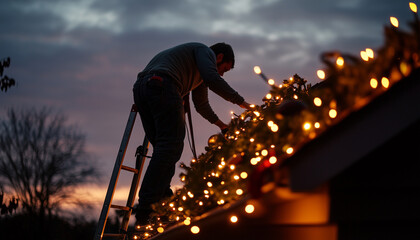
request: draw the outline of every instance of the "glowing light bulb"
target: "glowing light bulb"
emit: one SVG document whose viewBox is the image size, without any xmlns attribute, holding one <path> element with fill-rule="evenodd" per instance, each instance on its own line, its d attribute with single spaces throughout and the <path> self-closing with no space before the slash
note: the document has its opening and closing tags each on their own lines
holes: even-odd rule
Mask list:
<svg viewBox="0 0 420 240">
<path fill-rule="evenodd" d="M 309 122 L 305 122 L 302 127 L 303 127 L 304 130 L 309 130 L 311 127 L 311 123 Z"/>
<path fill-rule="evenodd" d="M 329 113 L 330 118 L 336 118 L 337 114 L 337 111 L 335 109 L 331 109 L 330 108 Z"/>
<path fill-rule="evenodd" d="M 277 158 L 274 156 L 273 156 L 269 158 L 269 162 L 272 164 L 275 164 L 277 162 Z"/>
<path fill-rule="evenodd" d="M 337 66 L 343 67 L 342 66 L 344 65 L 344 61 L 343 56 L 342 58 L 341 56 L 337 58 L 336 62 Z"/>
<path fill-rule="evenodd" d="M 318 129 L 319 127 L 320 129 L 320 123 L 319 122 L 315 122 L 314 125 L 314 127 Z"/>
<path fill-rule="evenodd" d="M 236 192 L 237 195 L 242 195 L 243 194 L 243 190 L 241 189 L 237 189 Z"/>
<path fill-rule="evenodd" d="M 258 162 L 259 161 L 255 158 L 251 158 L 250 162 L 252 165 L 256 165 Z"/>
<path fill-rule="evenodd" d="M 230 221 L 233 223 L 239 222 L 238 221 L 238 217 L 234 215 L 230 217 Z"/>
<path fill-rule="evenodd" d="M 417 5 L 415 3 L 411 2 L 410 1 L 409 6 L 412 12 L 413 11 L 415 13 L 417 13 Z"/>
<path fill-rule="evenodd" d="M 255 209 L 254 205 L 250 204 L 248 204 L 247 206 L 246 204 L 245 211 L 245 212 L 249 214 L 253 213 Z"/>
<path fill-rule="evenodd" d="M 200 228 L 197 226 L 192 226 L 191 228 L 191 232 L 194 234 L 198 234 L 200 232 Z"/>
<path fill-rule="evenodd" d="M 367 55 L 368 58 L 372 58 L 373 60 L 374 56 L 374 51 L 372 49 L 368 48 L 366 48 L 366 51 L 365 51 Z"/>
<path fill-rule="evenodd" d="M 242 172 L 240 175 L 240 176 L 242 179 L 246 179 L 248 175 L 247 172 Z"/>
<path fill-rule="evenodd" d="M 287 155 L 288 154 L 292 154 L 294 150 L 292 147 L 288 147 L 286 150 Z"/>
<path fill-rule="evenodd" d="M 277 124 L 273 124 L 271 127 L 271 131 L 273 132 L 277 132 L 279 129 L 278 125 Z"/>
<path fill-rule="evenodd" d="M 315 105 L 316 106 L 320 107 L 322 105 L 322 101 L 319 97 L 315 97 L 313 101 Z"/>
<path fill-rule="evenodd" d="M 267 99 L 271 99 L 272 97 L 273 96 L 269 93 L 267 94 L 266 94 L 265 98 Z"/>
<path fill-rule="evenodd" d="M 385 77 L 384 76 L 381 80 L 381 83 L 383 87 L 388 88 L 389 86 L 389 79 Z"/>
<path fill-rule="evenodd" d="M 317 73 L 318 78 L 322 80 L 324 80 L 326 76 L 325 72 L 322 70 L 318 70 Z"/>
<path fill-rule="evenodd" d="M 262 72 L 260 67 L 258 66 L 254 66 L 254 72 L 257 74 L 261 74 L 261 72 Z"/>
<path fill-rule="evenodd" d="M 268 82 L 268 84 L 272 86 L 273 84 L 274 86 L 275 82 L 273 79 L 269 79 Z"/>
<path fill-rule="evenodd" d="M 157 231 L 160 233 L 164 232 L 164 228 L 163 227 L 159 227 L 158 226 Z"/>
<path fill-rule="evenodd" d="M 399 22 L 397 18 L 395 17 L 390 17 L 390 21 L 393 26 L 397 28 L 398 28 L 399 24 Z"/>
<path fill-rule="evenodd" d="M 211 182 L 207 182 L 207 186 L 210 187 L 214 186 L 213 185 Z"/>
<path fill-rule="evenodd" d="M 250 138 L 249 140 L 250 142 L 254 142 L 256 140 L 254 138 Z"/>
<path fill-rule="evenodd" d="M 369 60 L 368 53 L 367 55 L 366 51 L 362 51 L 361 50 L 360 55 L 362 59 L 362 60 L 367 61 Z"/>
<path fill-rule="evenodd" d="M 378 81 L 374 78 L 373 77 L 370 81 L 370 86 L 374 89 L 376 89 L 378 85 Z"/>
<path fill-rule="evenodd" d="M 267 156 L 268 154 L 268 150 L 265 149 L 261 151 L 261 155 L 263 156 Z"/>
</svg>

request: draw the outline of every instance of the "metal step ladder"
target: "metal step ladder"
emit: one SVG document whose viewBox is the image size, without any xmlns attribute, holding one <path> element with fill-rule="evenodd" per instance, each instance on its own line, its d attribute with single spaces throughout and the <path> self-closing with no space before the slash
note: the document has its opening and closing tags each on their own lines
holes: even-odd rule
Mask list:
<svg viewBox="0 0 420 240">
<path fill-rule="evenodd" d="M 135 168 L 130 167 L 123 165 L 124 158 L 138 111 L 136 105 L 133 103 L 129 116 L 120 147 L 118 153 L 112 174 L 98 223 L 98 225 L 94 236 L 94 240 L 102 240 L 103 238 L 112 239 L 126 239 L 129 222 L 139 185 L 141 174 L 145 160 L 147 156 L 149 145 L 148 139 L 144 136 L 143 144 L 138 147 L 136 153 L 136 159 Z M 124 206 L 115 205 L 111 204 L 120 173 L 121 169 L 127 171 L 134 173 L 127 202 L 128 203 Z M 122 220 L 120 229 L 118 233 L 104 233 L 105 226 L 107 221 L 110 208 L 122 210 L 124 214 Z"/>
</svg>

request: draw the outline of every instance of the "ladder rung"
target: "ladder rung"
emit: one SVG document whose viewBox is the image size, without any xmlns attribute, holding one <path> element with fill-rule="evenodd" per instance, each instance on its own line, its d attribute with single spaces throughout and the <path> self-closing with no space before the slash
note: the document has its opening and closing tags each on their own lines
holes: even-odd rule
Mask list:
<svg viewBox="0 0 420 240">
<path fill-rule="evenodd" d="M 134 172 L 132 173 L 138 174 L 138 170 L 134 168 L 128 167 L 129 166 L 122 165 L 121 168 L 127 171 Z"/>
<path fill-rule="evenodd" d="M 125 237 L 126 234 L 116 233 L 104 233 L 103 236 L 105 238 L 112 238 L 110 237 L 115 238 L 120 238 Z"/>
<path fill-rule="evenodd" d="M 130 209 L 130 207 L 125 206 L 115 205 L 111 204 L 111 208 L 114 208 L 126 211 L 129 211 Z"/>
</svg>

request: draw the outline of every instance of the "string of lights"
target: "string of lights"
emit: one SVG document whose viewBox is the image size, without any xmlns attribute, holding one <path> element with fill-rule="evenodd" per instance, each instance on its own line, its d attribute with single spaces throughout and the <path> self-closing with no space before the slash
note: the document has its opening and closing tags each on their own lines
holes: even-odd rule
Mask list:
<svg viewBox="0 0 420 240">
<path fill-rule="evenodd" d="M 254 72 L 272 87 L 264 97 L 262 105 L 254 106 L 252 110 L 247 110 L 238 115 L 232 112 L 232 119 L 229 125 L 229 130 L 224 134 L 215 134 L 209 138 L 205 153 L 201 154 L 197 159 L 193 159 L 189 165 L 182 163 L 181 167 L 184 171 L 180 176 L 184 186 L 176 191 L 174 195 L 154 205 L 156 216 L 146 228 L 135 232 L 132 236 L 133 239 L 145 239 L 163 232 L 169 227 L 176 224 L 183 224 L 190 227 L 191 234 L 200 234 L 200 226 L 194 223 L 194 218 L 220 206 L 237 201 L 245 196 L 255 198 L 260 195 L 261 175 L 267 169 L 281 167 L 283 161 L 298 151 L 300 147 L 318 136 L 324 131 L 344 118 L 352 111 L 357 111 L 397 82 L 410 74 L 412 70 L 420 67 L 420 24 L 415 3 L 410 2 L 409 7 L 414 14 L 414 21 L 410 23 L 411 31 L 405 32 L 399 29 L 399 23 L 397 17 L 390 17 L 390 23 L 385 28 L 385 45 L 377 50 L 366 48 L 360 51 L 360 56 L 353 56 L 336 52 L 328 52 L 321 55 L 326 67 L 317 71 L 317 75 L 321 81 L 313 86 L 296 74 L 279 84 L 265 75 L 259 66 L 254 67 Z M 240 211 L 244 212 L 229 216 L 228 222 L 233 225 L 241 221 L 240 217 L 249 214 L 254 214 L 256 207 L 251 201 Z M 164 220 L 158 216 L 165 216 Z"/>
</svg>

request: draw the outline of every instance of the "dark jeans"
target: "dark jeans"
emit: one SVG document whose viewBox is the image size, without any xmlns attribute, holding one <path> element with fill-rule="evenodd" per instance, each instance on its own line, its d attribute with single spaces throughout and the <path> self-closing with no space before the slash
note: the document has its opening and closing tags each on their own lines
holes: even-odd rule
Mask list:
<svg viewBox="0 0 420 240">
<path fill-rule="evenodd" d="M 175 167 L 182 154 L 185 135 L 185 127 L 183 101 L 178 92 L 173 80 L 165 76 L 147 75 L 137 81 L 133 88 L 134 100 L 139 112 L 146 135 L 153 147 L 153 153 L 142 183 L 139 194 L 139 205 L 138 212 L 146 212 L 151 211 L 151 204 L 159 201 L 164 197 L 172 194 L 170 187 L 170 183 L 175 171 Z"/>
</svg>

